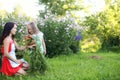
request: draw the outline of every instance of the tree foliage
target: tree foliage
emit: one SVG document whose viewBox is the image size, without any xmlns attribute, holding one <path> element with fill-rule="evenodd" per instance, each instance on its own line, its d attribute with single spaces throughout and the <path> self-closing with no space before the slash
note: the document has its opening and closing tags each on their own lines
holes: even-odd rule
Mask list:
<svg viewBox="0 0 120 80">
<path fill-rule="evenodd" d="M 83 8 L 81 2 L 81 0 L 39 0 L 40 4 L 45 4 L 46 5 L 46 9 L 49 10 L 54 14 L 61 15 L 63 15 L 67 12 L 65 11 L 78 10 Z"/>
<path fill-rule="evenodd" d="M 88 27 L 87 29 L 87 33 L 90 34 L 97 34 L 97 35 L 101 41 L 102 43 L 102 47 L 106 48 L 110 47 L 108 48 L 115 46 L 120 46 L 120 18 L 119 20 L 120 16 L 120 5 L 119 7 L 120 1 L 117 1 L 110 3 L 108 7 L 108 4 L 104 11 L 101 12 L 95 15 L 92 15 L 88 17 L 86 17 L 86 19 L 82 24 L 83 26 L 87 26 Z"/>
</svg>

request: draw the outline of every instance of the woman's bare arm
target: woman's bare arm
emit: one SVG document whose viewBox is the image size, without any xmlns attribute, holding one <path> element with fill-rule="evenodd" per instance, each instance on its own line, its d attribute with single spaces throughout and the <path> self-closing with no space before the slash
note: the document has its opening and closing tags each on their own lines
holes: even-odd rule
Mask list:
<svg viewBox="0 0 120 80">
<path fill-rule="evenodd" d="M 4 56 L 9 57 L 7 58 L 17 63 L 22 63 L 20 61 L 16 59 L 9 55 L 8 49 L 9 49 L 10 40 L 11 39 L 7 38 L 3 41 L 4 47 Z"/>
<path fill-rule="evenodd" d="M 26 49 L 26 46 L 18 46 L 17 42 L 14 40 L 15 47 L 19 50 L 23 50 Z"/>
<path fill-rule="evenodd" d="M 43 38 L 42 43 L 44 48 L 44 52 L 46 55 L 46 45 L 44 40 Z"/>
</svg>

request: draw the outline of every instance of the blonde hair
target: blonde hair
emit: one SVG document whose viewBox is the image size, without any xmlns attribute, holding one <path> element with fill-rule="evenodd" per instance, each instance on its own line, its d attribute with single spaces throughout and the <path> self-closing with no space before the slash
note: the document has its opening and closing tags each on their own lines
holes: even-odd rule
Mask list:
<svg viewBox="0 0 120 80">
<path fill-rule="evenodd" d="M 39 31 L 38 27 L 36 26 L 34 22 L 29 22 L 28 25 L 29 26 L 32 28 L 33 32 L 34 33 L 38 33 Z"/>
</svg>

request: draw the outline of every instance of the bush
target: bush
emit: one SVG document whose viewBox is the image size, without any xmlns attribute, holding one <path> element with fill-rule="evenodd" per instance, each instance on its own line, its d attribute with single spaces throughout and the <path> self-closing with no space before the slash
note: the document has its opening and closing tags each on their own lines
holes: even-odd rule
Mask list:
<svg viewBox="0 0 120 80">
<path fill-rule="evenodd" d="M 47 49 L 47 55 L 50 57 L 52 57 L 56 55 L 63 54 L 68 54 L 73 52 L 73 50 L 69 47 L 74 44 L 75 45 L 74 43 L 78 41 L 73 40 L 75 39 L 76 32 L 77 32 L 73 27 L 75 26 L 70 24 L 74 23 L 70 20 L 64 20 L 66 19 L 58 20 L 59 19 L 52 17 L 50 17 L 46 19 L 40 19 L 41 21 L 39 21 L 38 26 L 40 30 L 44 33 L 45 41 Z M 41 22 L 42 20 L 44 22 Z"/>
<path fill-rule="evenodd" d="M 90 36 L 86 38 L 82 41 L 81 41 L 80 45 L 81 47 L 81 51 L 84 52 L 97 52 L 101 47 L 101 43 L 99 39 L 100 38 L 96 38 L 98 37 L 94 35 L 88 35 Z"/>
<path fill-rule="evenodd" d="M 79 47 L 78 44 L 79 42 L 74 40 L 77 31 L 76 30 L 74 27 L 78 26 L 76 24 L 75 26 L 75 21 L 73 20 L 67 19 L 69 18 L 64 18 L 60 19 L 57 17 L 53 16 L 51 17 L 52 14 L 49 15 L 51 16 L 46 16 L 43 18 L 40 17 L 40 19 L 37 24 L 39 28 L 44 34 L 45 40 L 47 47 L 47 53 L 49 57 L 51 57 L 55 55 L 64 54 L 72 53 L 73 52 L 77 52 Z M 4 24 L 7 22 L 11 21 L 16 22 L 18 27 L 16 36 L 15 37 L 19 45 L 22 45 L 23 43 L 23 37 L 26 33 L 25 34 L 26 30 L 26 28 L 25 30 L 26 26 L 25 23 L 30 20 L 28 18 L 24 17 L 21 16 L 16 18 L 14 15 L 8 15 L 7 17 L 1 20 L 2 22 L 2 24 L 0 24 L 0 26 Z M 0 31 L 1 33 L 1 28 L 3 27 L 0 27 Z"/>
<path fill-rule="evenodd" d="M 70 49 L 74 52 L 72 53 L 77 53 L 80 49 L 79 45 L 79 41 L 73 41 L 71 45 L 70 44 Z"/>
<path fill-rule="evenodd" d="M 102 48 L 104 49 L 108 49 L 109 51 L 109 48 L 116 47 L 114 46 L 119 47 L 120 45 L 120 40 L 119 36 L 109 36 L 108 38 L 103 41 Z"/>
<path fill-rule="evenodd" d="M 2 35 L 3 26 L 2 21 L 2 17 L 0 17 L 0 39 Z"/>
<path fill-rule="evenodd" d="M 45 73 L 45 72 L 47 69 L 47 64 L 44 56 L 41 52 L 39 47 L 37 45 L 36 49 L 33 49 L 31 54 L 30 55 L 30 62 L 31 68 L 31 72 L 36 71 L 40 72 L 41 73 Z"/>
</svg>

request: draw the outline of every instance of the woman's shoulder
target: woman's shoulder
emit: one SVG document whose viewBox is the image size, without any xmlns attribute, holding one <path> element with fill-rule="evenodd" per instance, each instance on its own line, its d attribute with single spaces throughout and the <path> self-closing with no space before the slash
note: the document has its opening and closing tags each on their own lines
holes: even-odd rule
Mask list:
<svg viewBox="0 0 120 80">
<path fill-rule="evenodd" d="M 35 35 L 37 34 L 32 34 L 31 36 L 32 38 L 37 36 Z"/>
<path fill-rule="evenodd" d="M 8 37 L 6 37 L 3 41 L 3 43 L 10 43 L 11 41 L 12 40 Z"/>
<path fill-rule="evenodd" d="M 31 35 L 34 37 L 43 36 L 43 32 L 39 31 L 38 33 Z"/>
<path fill-rule="evenodd" d="M 43 32 L 39 31 L 38 35 L 39 33 L 39 35 L 43 35 Z"/>
</svg>

